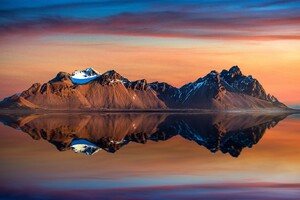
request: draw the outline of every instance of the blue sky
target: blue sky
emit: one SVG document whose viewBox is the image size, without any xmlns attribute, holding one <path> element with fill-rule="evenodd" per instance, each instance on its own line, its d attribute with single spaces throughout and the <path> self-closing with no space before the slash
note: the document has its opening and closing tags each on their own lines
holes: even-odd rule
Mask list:
<svg viewBox="0 0 300 200">
<path fill-rule="evenodd" d="M 236 1 L 232 0 L 206 1 L 175 1 L 166 0 L 158 1 L 154 0 L 140 1 L 115 0 L 107 1 L 25 1 L 15 1 L 1 0 L 0 29 L 0 34 L 4 35 L 9 34 L 34 34 L 31 32 L 36 32 L 42 34 L 43 30 L 51 32 L 65 32 L 69 29 L 73 32 L 77 31 L 84 34 L 138 35 L 152 37 L 208 38 L 241 39 L 291 39 L 298 38 L 300 16 L 299 12 L 300 2 L 291 0 L 281 1 L 283 0 L 271 1 L 267 0 L 261 1 Z M 274 29 L 279 30 L 279 32 L 275 34 Z"/>
</svg>

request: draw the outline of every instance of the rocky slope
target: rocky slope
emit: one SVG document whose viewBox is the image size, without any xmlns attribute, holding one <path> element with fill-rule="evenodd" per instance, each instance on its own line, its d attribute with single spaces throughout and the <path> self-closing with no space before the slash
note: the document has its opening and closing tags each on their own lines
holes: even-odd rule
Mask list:
<svg viewBox="0 0 300 200">
<path fill-rule="evenodd" d="M 176 88 L 166 83 L 161 83 L 155 82 L 150 84 L 151 88 L 157 92 L 159 98 L 163 100 L 168 107 L 175 108 L 213 109 L 220 109 L 224 110 L 237 109 L 283 109 L 287 108 L 284 104 L 278 101 L 274 96 L 267 94 L 261 84 L 251 76 L 244 76 L 238 67 L 239 66 L 234 66 L 228 71 L 224 70 L 220 73 L 212 71 L 204 77 L 185 85 L 180 88 Z"/>
<path fill-rule="evenodd" d="M 76 71 L 71 74 L 63 72 L 58 73 L 56 77 L 48 82 L 43 84 L 37 83 L 33 84 L 29 89 L 5 99 L 0 104 L 0 108 L 11 109 L 35 109 L 58 110 L 81 110 L 92 109 L 96 110 L 107 109 L 219 109 L 223 110 L 238 109 L 286 109 L 287 107 L 276 99 L 273 95 L 267 94 L 261 84 L 251 76 L 244 76 L 238 67 L 234 66 L 229 70 L 224 70 L 220 73 L 212 71 L 204 77 L 178 88 L 172 86 L 166 83 L 155 82 L 148 84 L 145 79 L 135 81 L 131 81 L 112 70 L 101 74 L 91 68 L 80 71 Z"/>
<path fill-rule="evenodd" d="M 140 80 L 131 82 L 121 76 L 121 75 L 114 71 L 109 71 L 94 78 L 90 81 L 80 85 L 77 78 L 77 82 L 72 81 L 72 75 L 64 72 L 58 73 L 56 77 L 48 82 L 43 84 L 35 83 L 29 89 L 24 91 L 20 94 L 12 96 L 3 100 L 0 104 L 1 107 L 8 108 L 31 108 L 52 109 L 67 110 L 90 109 L 166 109 L 167 107 L 164 102 L 158 98 L 155 91 L 150 88 L 145 80 Z"/>
</svg>

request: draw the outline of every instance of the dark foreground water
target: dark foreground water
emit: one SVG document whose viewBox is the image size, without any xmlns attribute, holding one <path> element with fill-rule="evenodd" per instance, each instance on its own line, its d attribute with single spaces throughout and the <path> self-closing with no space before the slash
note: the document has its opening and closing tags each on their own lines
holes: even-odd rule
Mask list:
<svg viewBox="0 0 300 200">
<path fill-rule="evenodd" d="M 219 199 L 300 199 L 300 115 L 269 114 L 170 114 L 138 113 L 134 114 L 122 113 L 99 114 L 95 113 L 73 113 L 53 114 L 0 114 L 0 143 L 1 147 L 0 156 L 0 199 Z"/>
</svg>

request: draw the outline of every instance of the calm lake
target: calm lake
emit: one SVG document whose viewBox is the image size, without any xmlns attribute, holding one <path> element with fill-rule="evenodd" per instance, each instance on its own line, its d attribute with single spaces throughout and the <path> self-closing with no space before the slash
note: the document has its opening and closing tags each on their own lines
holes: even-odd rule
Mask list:
<svg viewBox="0 0 300 200">
<path fill-rule="evenodd" d="M 1 157 L 0 173 L 0 199 L 157 199 L 213 199 L 217 198 L 228 199 L 300 199 L 300 115 L 289 115 L 281 113 L 261 113 L 243 114 L 239 113 L 207 114 L 145 113 L 61 113 L 5 114 L 0 114 Z"/>
</svg>

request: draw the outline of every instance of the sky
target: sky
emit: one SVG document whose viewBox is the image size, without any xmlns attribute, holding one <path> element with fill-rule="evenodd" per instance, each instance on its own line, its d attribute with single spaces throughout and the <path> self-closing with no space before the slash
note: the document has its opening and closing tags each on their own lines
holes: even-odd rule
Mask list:
<svg viewBox="0 0 300 200">
<path fill-rule="evenodd" d="M 92 67 L 101 73 L 113 69 L 130 80 L 145 79 L 149 81 L 164 81 L 178 87 L 204 76 L 212 70 L 221 71 L 237 64 L 245 75 L 251 75 L 259 80 L 266 90 L 288 105 L 300 105 L 300 97 L 300 2 L 296 0 L 273 0 L 249 1 L 227 0 L 180 0 L 176 1 L 164 0 L 149 0 L 141 1 L 119 0 L 102 1 L 92 0 L 54 0 L 50 1 L 42 0 L 0 0 L 0 75 L 0 99 L 22 91 L 30 87 L 33 83 L 38 82 L 44 83 L 53 78 L 59 71 L 72 72 L 77 69 Z"/>
</svg>

